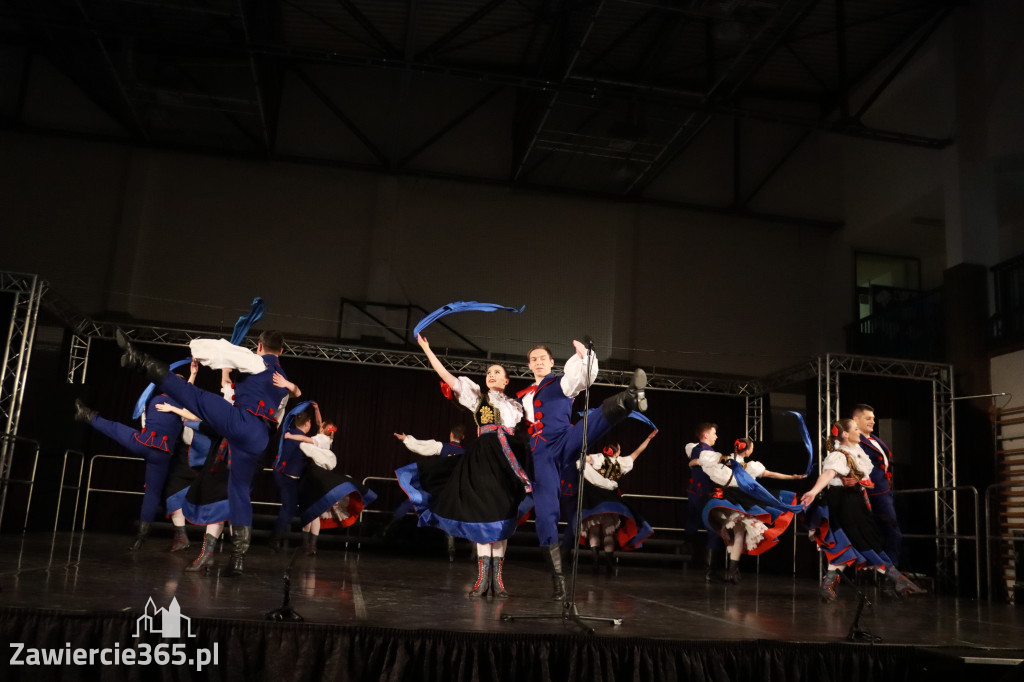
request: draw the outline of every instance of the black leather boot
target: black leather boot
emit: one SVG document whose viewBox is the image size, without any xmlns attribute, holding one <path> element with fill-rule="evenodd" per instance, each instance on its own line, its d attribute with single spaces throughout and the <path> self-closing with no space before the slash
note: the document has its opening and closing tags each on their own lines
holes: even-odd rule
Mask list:
<svg viewBox="0 0 1024 682">
<path fill-rule="evenodd" d="M 616 566 L 615 561 L 614 554 L 614 550 L 612 551 L 607 551 L 603 552 L 606 566 L 606 571 L 608 575 L 614 575 Z"/>
<path fill-rule="evenodd" d="M 280 552 L 283 549 L 287 548 L 282 539 L 282 534 L 275 530 L 270 536 L 269 543 L 270 548 L 276 553 Z"/>
<path fill-rule="evenodd" d="M 140 550 L 147 535 L 148 535 L 150 528 L 150 522 L 140 522 L 137 535 L 133 543 L 129 546 L 129 551 L 136 552 Z"/>
<path fill-rule="evenodd" d="M 893 566 L 888 566 L 885 575 L 891 582 L 896 596 L 901 598 L 907 596 L 915 594 L 923 594 L 928 591 L 919 586 L 901 573 Z"/>
<path fill-rule="evenodd" d="M 838 596 L 835 590 L 836 586 L 840 583 L 841 575 L 837 570 L 828 570 L 823 578 L 819 591 L 822 601 L 827 603 L 836 601 Z"/>
<path fill-rule="evenodd" d="M 552 581 L 553 587 L 552 600 L 561 601 L 565 600 L 566 596 L 566 588 L 564 574 L 562 568 L 562 558 L 559 544 L 556 543 L 551 545 L 543 546 L 542 553 L 552 572 Z"/>
<path fill-rule="evenodd" d="M 647 378 L 644 370 L 637 368 L 634 372 L 627 390 L 618 393 L 604 400 L 601 407 L 603 417 L 610 422 L 616 422 L 627 417 L 633 411 L 645 412 L 647 408 L 647 400 L 645 394 L 645 390 L 647 383 Z"/>
<path fill-rule="evenodd" d="M 716 560 L 716 551 L 708 548 L 705 552 L 705 582 L 712 582 L 713 578 L 713 572 Z"/>
<path fill-rule="evenodd" d="M 317 555 L 317 544 L 318 536 L 310 532 L 303 531 L 303 545 L 305 554 L 312 557 Z"/>
<path fill-rule="evenodd" d="M 228 568 L 221 574 L 226 577 L 235 577 L 243 575 L 244 571 L 244 556 L 250 548 L 252 527 L 250 526 L 232 527 L 232 551 Z"/>
<path fill-rule="evenodd" d="M 209 533 L 205 533 L 202 548 L 200 553 L 192 563 L 183 570 L 186 572 L 209 572 L 214 563 L 214 552 L 218 538 Z"/>
<path fill-rule="evenodd" d="M 493 597 L 499 599 L 504 599 L 510 595 L 505 589 L 503 581 L 503 567 L 504 557 L 491 557 L 491 588 Z"/>
<path fill-rule="evenodd" d="M 595 575 L 599 572 L 600 564 L 599 549 L 595 546 L 591 546 L 590 548 L 592 556 L 592 570 Z"/>
<path fill-rule="evenodd" d="M 469 596 L 474 597 L 482 597 L 489 591 L 490 583 L 491 557 L 482 557 L 477 559 L 478 569 L 478 575 Z"/>
<path fill-rule="evenodd" d="M 122 350 L 121 363 L 122 367 L 145 373 L 150 382 L 159 385 L 166 377 L 169 371 L 167 363 L 158 360 L 139 350 L 129 342 L 127 336 L 118 328 L 115 332 L 115 338 L 118 345 Z"/>
<path fill-rule="evenodd" d="M 90 423 L 94 418 L 98 416 L 98 412 L 87 407 L 80 399 L 76 399 L 74 406 L 75 411 L 74 416 L 75 421 L 86 423 Z"/>
<path fill-rule="evenodd" d="M 190 545 L 185 526 L 174 526 L 174 537 L 169 550 L 171 552 L 179 551 L 190 547 Z"/>
<path fill-rule="evenodd" d="M 733 584 L 738 584 L 740 581 L 739 560 L 729 559 L 728 567 L 724 578 L 725 582 Z"/>
</svg>

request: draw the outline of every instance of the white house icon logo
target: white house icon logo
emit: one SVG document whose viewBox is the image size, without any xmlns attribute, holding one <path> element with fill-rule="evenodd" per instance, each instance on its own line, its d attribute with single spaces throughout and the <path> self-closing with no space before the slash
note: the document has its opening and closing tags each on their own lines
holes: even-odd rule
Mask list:
<svg viewBox="0 0 1024 682">
<path fill-rule="evenodd" d="M 187 637 L 195 637 L 191 630 L 191 618 L 181 615 L 180 607 L 175 597 L 173 598 L 168 608 L 157 608 L 151 596 L 144 610 L 144 614 L 138 618 L 134 637 L 139 637 L 141 633 L 147 631 L 151 633 L 161 634 L 165 638 L 181 638 L 183 628 Z M 181 626 L 184 621 L 184 628 Z"/>
</svg>

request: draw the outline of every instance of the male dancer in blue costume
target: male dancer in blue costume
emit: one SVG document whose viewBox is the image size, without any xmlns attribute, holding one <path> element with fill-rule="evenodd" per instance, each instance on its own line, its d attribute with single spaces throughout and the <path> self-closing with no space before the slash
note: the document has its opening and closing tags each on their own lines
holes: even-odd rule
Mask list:
<svg viewBox="0 0 1024 682">
<path fill-rule="evenodd" d="M 296 398 L 302 393 L 295 384 L 288 381 L 278 360 L 284 346 L 283 334 L 276 331 L 264 331 L 260 336 L 255 355 L 226 341 L 193 340 L 191 344 L 192 356 L 205 365 L 218 369 L 237 368 L 243 373 L 234 386 L 233 405 L 220 395 L 202 390 L 169 372 L 167 364 L 139 351 L 119 329 L 115 336 L 123 352 L 121 366 L 144 372 L 149 380 L 227 439 L 230 449 L 228 491 L 230 520 L 232 527 L 232 553 L 228 570 L 221 575 L 236 576 L 243 574 L 244 557 L 250 546 L 252 526 L 251 484 L 258 467 L 258 459 L 266 447 L 270 436 L 276 429 L 288 395 Z"/>
<path fill-rule="evenodd" d="M 874 486 L 868 493 L 872 513 L 883 537 L 885 552 L 892 561 L 894 566 L 898 567 L 903 535 L 898 524 L 893 501 L 891 464 L 892 454 L 888 446 L 873 434 L 875 423 L 874 407 L 864 404 L 858 404 L 853 408 L 852 416 L 860 431 L 860 444 L 874 466 L 869 476 Z"/>
<path fill-rule="evenodd" d="M 696 546 L 695 540 L 702 522 L 702 516 L 704 508 L 717 487 L 701 467 L 699 460 L 702 451 L 712 451 L 717 438 L 717 424 L 706 422 L 698 425 L 695 432 L 698 442 L 687 446 L 686 450 L 689 460 L 690 481 L 687 489 L 688 507 L 685 533 L 692 547 Z M 724 550 L 724 543 L 718 533 L 708 533 L 705 548 L 705 581 L 710 582 L 712 578 L 712 571 L 715 561 L 715 552 Z"/>
<path fill-rule="evenodd" d="M 176 413 L 157 411 L 156 405 L 165 403 L 180 408 L 179 404 L 167 394 L 151 396 L 147 403 L 142 418 L 142 428 L 138 430 L 100 417 L 96 411 L 89 409 L 80 399 L 75 401 L 75 419 L 90 426 L 120 444 L 130 452 L 145 459 L 145 487 L 137 537 L 129 549 L 134 552 L 139 550 L 150 530 L 150 526 L 155 517 L 162 498 L 173 456 L 183 429 L 182 420 Z"/>
<path fill-rule="evenodd" d="M 310 417 L 307 413 L 303 412 L 296 415 L 285 435 L 273 467 L 275 482 L 278 488 L 281 504 L 270 541 L 271 548 L 276 552 L 284 547 L 284 536 L 288 530 L 292 519 L 298 511 L 299 501 L 299 486 L 301 477 L 307 465 L 307 458 L 300 448 L 300 442 L 315 443 L 308 434 L 312 425 Z"/>
<path fill-rule="evenodd" d="M 596 358 L 588 354 L 586 346 L 574 340 L 575 354 L 567 361 L 562 374 L 553 373 L 554 361 L 550 350 L 545 346 L 536 346 L 528 352 L 529 366 L 535 377 L 534 385 L 517 394 L 523 403 L 526 418 L 530 423 L 529 431 L 534 471 L 534 498 L 537 534 L 543 555 L 551 570 L 554 589 L 552 599 L 565 600 L 565 583 L 557 527 L 560 516 L 559 497 L 561 480 L 577 476 L 575 464 L 579 456 L 584 434 L 582 420 L 573 425 L 570 420 L 574 398 L 596 380 L 598 370 Z M 648 381 L 642 369 L 636 369 L 628 389 L 605 400 L 599 409 L 591 410 L 587 422 L 587 442 L 594 443 L 634 410 L 645 411 L 647 406 L 644 390 Z"/>
</svg>

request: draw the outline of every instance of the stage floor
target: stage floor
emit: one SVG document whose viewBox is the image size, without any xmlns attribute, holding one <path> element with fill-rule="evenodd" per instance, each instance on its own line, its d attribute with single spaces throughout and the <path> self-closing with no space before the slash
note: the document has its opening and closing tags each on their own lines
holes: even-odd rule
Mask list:
<svg viewBox="0 0 1024 682">
<path fill-rule="evenodd" d="M 166 552 L 168 537 L 152 537 L 139 554 L 126 551 L 131 537 L 90 532 L 0 536 L 0 606 L 86 613 L 120 611 L 142 613 L 150 597 L 159 609 L 176 597 L 183 616 L 257 621 L 282 604 L 283 571 L 292 557 L 292 552 L 273 553 L 259 537 L 247 557 L 245 577 L 231 578 L 181 572 L 199 550 L 199 543 L 175 555 Z M 538 555 L 513 546 L 505 566 L 509 600 L 473 599 L 465 596 L 475 576 L 473 563 L 462 554 L 452 563 L 442 556 L 412 556 L 352 545 L 349 549 L 325 547 L 316 558 L 293 557 L 291 603 L 307 622 L 407 629 L 431 629 L 457 632 L 559 634 L 572 630 L 561 620 L 559 604 L 549 601 L 551 582 Z M 623 620 L 621 625 L 593 622 L 596 636 L 680 640 L 775 640 L 793 642 L 843 642 L 858 605 L 853 589 L 843 587 L 840 603 L 821 604 L 814 580 L 745 573 L 741 584 L 705 583 L 702 571 L 675 567 L 619 566 L 616 575 L 593 574 L 586 556 L 577 581 L 576 601 L 582 615 Z M 968 655 L 1024 659 L 1024 610 L 1010 605 L 927 595 L 898 600 L 884 596 L 872 587 L 860 625 L 889 644 L 964 650 Z M 502 620 L 502 616 L 549 615 L 552 620 Z M 219 568 L 227 562 L 226 550 L 216 555 Z"/>
</svg>

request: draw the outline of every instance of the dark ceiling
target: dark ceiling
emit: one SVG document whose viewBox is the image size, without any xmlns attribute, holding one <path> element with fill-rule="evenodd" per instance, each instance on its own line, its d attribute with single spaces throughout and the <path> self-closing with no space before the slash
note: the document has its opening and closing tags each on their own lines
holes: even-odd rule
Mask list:
<svg viewBox="0 0 1024 682">
<path fill-rule="evenodd" d="M 756 212 L 755 197 L 815 133 L 823 131 L 899 144 L 941 148 L 950 142 L 912 130 L 883 130 L 864 125 L 862 117 L 960 2 L 950 0 L 491 0 L 484 2 L 442 0 L 0 0 L 0 41 L 8 73 L 20 73 L 19 100 L 3 111 L 7 127 L 83 134 L 75 124 L 42 124 L 25 114 L 30 93 L 45 86 L 33 65 L 42 61 L 62 74 L 114 123 L 101 136 L 144 145 L 338 165 L 681 205 L 739 214 Z M 667 188 L 666 176 L 699 177 L 708 154 L 726 155 L 731 172 L 715 175 L 716 189 L 696 197 Z"/>
</svg>

